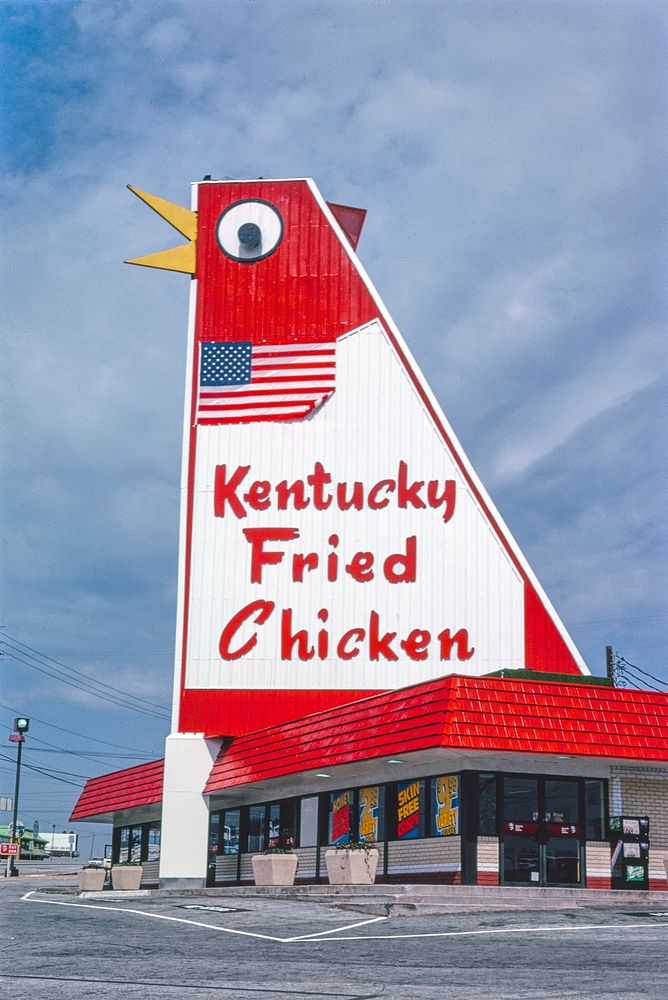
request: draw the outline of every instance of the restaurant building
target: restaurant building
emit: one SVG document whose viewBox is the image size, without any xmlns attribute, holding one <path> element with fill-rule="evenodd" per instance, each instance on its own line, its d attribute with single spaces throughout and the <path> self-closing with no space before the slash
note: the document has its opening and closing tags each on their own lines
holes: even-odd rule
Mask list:
<svg viewBox="0 0 668 1000">
<path fill-rule="evenodd" d="M 291 843 L 299 856 L 298 881 L 325 880 L 324 851 L 328 845 L 372 840 L 380 850 L 379 880 L 610 887 L 609 817 L 621 815 L 650 818 L 649 887 L 667 888 L 664 857 L 668 857 L 668 695 L 617 688 L 592 675 L 481 483 L 355 253 L 365 213 L 325 202 L 312 180 L 260 181 L 194 184 L 191 210 L 132 190 L 188 239 L 185 245 L 130 261 L 192 275 L 184 432 L 178 605 L 172 729 L 163 759 L 89 780 L 71 819 L 114 823 L 114 859 L 144 862 L 144 881 L 173 887 L 251 882 L 251 856 L 275 842 Z"/>
</svg>

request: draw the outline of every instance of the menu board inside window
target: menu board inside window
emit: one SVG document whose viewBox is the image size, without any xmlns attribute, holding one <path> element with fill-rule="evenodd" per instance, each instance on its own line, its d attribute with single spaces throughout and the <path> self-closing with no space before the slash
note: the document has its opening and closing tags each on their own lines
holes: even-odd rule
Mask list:
<svg viewBox="0 0 668 1000">
<path fill-rule="evenodd" d="M 344 790 L 344 791 L 330 793 L 329 823 L 329 844 L 337 844 L 348 843 L 351 838 L 352 804 L 352 790 Z"/>
<path fill-rule="evenodd" d="M 359 789 L 359 840 L 365 842 L 377 842 L 384 839 L 384 794 L 385 790 L 383 786 L 370 786 Z"/>
<path fill-rule="evenodd" d="M 460 798 L 459 775 L 443 775 L 431 779 L 431 786 L 432 836 L 453 836 L 459 834 L 459 814 Z"/>
<path fill-rule="evenodd" d="M 397 821 L 396 830 L 398 839 L 408 839 L 424 837 L 425 823 L 425 780 L 420 780 L 397 782 Z"/>
</svg>

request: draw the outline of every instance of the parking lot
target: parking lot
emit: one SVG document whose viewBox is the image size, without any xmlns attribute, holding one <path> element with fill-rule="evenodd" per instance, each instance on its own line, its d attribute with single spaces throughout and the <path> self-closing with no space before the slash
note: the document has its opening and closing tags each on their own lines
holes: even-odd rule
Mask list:
<svg viewBox="0 0 668 1000">
<path fill-rule="evenodd" d="M 56 998 L 114 997 L 218 997 L 363 998 L 441 998 L 452 993 L 461 998 L 571 998 L 624 997 L 630 1000 L 666 997 L 668 993 L 668 910 L 597 908 L 456 912 L 438 916 L 372 917 L 317 902 L 267 899 L 254 896 L 185 896 L 96 899 L 82 899 L 72 893 L 49 891 L 35 879 L 0 882 L 0 924 L 5 945 L 0 962 L 0 983 L 7 996 L 33 998 L 37 992 Z"/>
</svg>

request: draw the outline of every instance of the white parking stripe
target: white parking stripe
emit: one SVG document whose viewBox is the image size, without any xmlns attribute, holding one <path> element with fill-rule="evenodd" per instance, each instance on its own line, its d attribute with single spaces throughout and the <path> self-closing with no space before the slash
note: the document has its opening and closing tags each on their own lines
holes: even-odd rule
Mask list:
<svg viewBox="0 0 668 1000">
<path fill-rule="evenodd" d="M 31 898 L 37 890 L 32 890 L 22 896 L 21 901 L 46 904 L 115 912 L 123 912 L 141 916 L 189 925 L 224 933 L 263 939 L 283 943 L 287 943 L 304 940 L 324 934 L 331 934 L 387 919 L 386 917 L 377 917 L 361 921 L 338 928 L 319 932 L 315 934 L 291 938 L 283 938 L 257 933 L 227 928 L 189 919 L 144 911 L 132 908 L 117 906 L 109 906 L 102 904 L 91 904 Z"/>
<path fill-rule="evenodd" d="M 360 941 L 431 938 L 449 938 L 475 936 L 491 936 L 509 934 L 564 933 L 613 929 L 617 933 L 627 930 L 645 928 L 668 927 L 668 921 L 657 921 L 629 924 L 596 924 L 572 926 L 553 925 L 536 927 L 517 927 L 475 930 L 376 935 L 346 935 L 341 932 L 388 919 L 387 917 L 375 917 L 352 924 L 307 935 L 285 938 L 217 926 L 202 922 L 125 907 L 100 904 L 90 904 L 31 898 L 37 890 L 33 890 L 20 897 L 22 901 L 53 905 L 128 913 L 140 916 L 184 924 L 224 933 L 272 941 L 283 944 L 294 943 L 301 944 L 343 941 Z"/>
<path fill-rule="evenodd" d="M 546 932 L 552 933 L 567 932 L 578 932 L 592 930 L 613 930 L 617 932 L 626 930 L 643 928 L 648 930 L 660 926 L 668 927 L 668 922 L 653 921 L 635 924 L 599 924 L 572 926 L 555 925 L 543 927 L 521 927 L 460 931 L 413 933 L 405 934 L 370 935 L 346 935 L 335 938 L 319 938 L 324 943 L 331 941 L 348 941 L 357 940 L 364 941 L 420 938 L 457 937 L 490 935 L 513 934 L 521 933 L 526 934 Z M 309 938 L 299 939 L 293 939 L 297 943 L 308 943 Z"/>
<path fill-rule="evenodd" d="M 62 906 L 129 913 L 136 915 L 186 924 L 220 932 L 270 940 L 283 943 L 285 939 L 262 934 L 226 928 L 183 918 L 147 912 L 135 909 L 118 906 L 108 906 L 101 904 L 89 904 L 31 898 L 34 890 L 21 897 L 22 901 Z"/>
<path fill-rule="evenodd" d="M 373 918 L 358 922 L 357 923 L 310 934 L 284 939 L 284 942 L 290 942 L 308 940 L 326 935 L 338 933 L 361 926 L 389 919 L 387 916 L 379 916 Z"/>
</svg>

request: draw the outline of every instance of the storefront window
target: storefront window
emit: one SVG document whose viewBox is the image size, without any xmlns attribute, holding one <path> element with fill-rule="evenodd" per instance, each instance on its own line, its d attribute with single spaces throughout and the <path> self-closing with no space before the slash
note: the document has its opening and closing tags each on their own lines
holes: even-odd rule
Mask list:
<svg viewBox="0 0 668 1000">
<path fill-rule="evenodd" d="M 350 789 L 337 792 L 330 793 L 329 802 L 328 833 L 328 843 L 333 844 L 347 843 L 351 840 L 352 826 L 352 813 L 353 793 Z"/>
<path fill-rule="evenodd" d="M 130 827 L 130 861 L 133 863 L 139 863 L 141 860 L 141 850 L 142 826 Z"/>
<path fill-rule="evenodd" d="M 385 836 L 384 824 L 385 804 L 385 791 L 384 786 L 369 786 L 359 789 L 359 841 L 377 842 L 383 840 Z"/>
<path fill-rule="evenodd" d="M 280 806 L 280 833 L 278 842 L 280 846 L 288 848 L 294 847 L 296 842 L 296 800 L 292 799 L 288 799 L 283 801 Z"/>
<path fill-rule="evenodd" d="M 585 787 L 585 800 L 586 840 L 604 840 L 606 836 L 605 784 L 601 779 L 586 779 L 584 783 Z"/>
<path fill-rule="evenodd" d="M 459 834 L 459 814 L 460 798 L 459 775 L 444 775 L 431 779 L 431 836 L 451 836 Z"/>
<path fill-rule="evenodd" d="M 129 860 L 129 845 L 130 827 L 122 827 L 120 833 L 120 838 L 119 863 L 127 863 Z"/>
<path fill-rule="evenodd" d="M 252 853 L 262 852 L 265 847 L 265 805 L 256 805 L 249 808 L 248 843 L 247 850 Z"/>
<path fill-rule="evenodd" d="M 408 839 L 424 837 L 425 833 L 425 780 L 420 780 L 398 782 L 397 790 L 396 834 L 398 839 Z"/>
<path fill-rule="evenodd" d="M 207 866 L 208 871 L 207 878 L 207 884 L 215 884 L 215 875 L 216 861 L 219 851 L 219 842 L 221 814 L 217 812 L 210 815 Z"/>
<path fill-rule="evenodd" d="M 240 821 L 240 808 L 230 810 L 225 810 L 223 814 L 223 854 L 235 854 L 239 853 L 240 843 L 239 837 Z"/>
<path fill-rule="evenodd" d="M 496 803 L 497 793 L 497 774 L 481 772 L 479 776 L 479 836 L 497 836 L 497 807 Z"/>
<path fill-rule="evenodd" d="M 515 834 L 504 839 L 503 849 L 504 881 L 515 883 L 540 883 L 540 847 L 535 837 Z"/>
<path fill-rule="evenodd" d="M 578 825 L 580 821 L 579 794 L 579 781 L 571 779 L 545 779 L 545 815 L 542 817 L 545 823 Z"/>
<path fill-rule="evenodd" d="M 279 842 L 281 830 L 280 817 L 280 803 L 271 803 L 269 807 L 269 846 L 277 846 Z"/>
<path fill-rule="evenodd" d="M 539 818 L 538 797 L 538 779 L 506 775 L 504 779 L 504 811 L 503 818 L 506 824 L 511 823 L 517 823 L 538 822 Z"/>
<path fill-rule="evenodd" d="M 149 827 L 147 839 L 147 861 L 153 861 L 158 859 L 160 855 L 160 840 L 161 830 L 159 825 Z"/>
<path fill-rule="evenodd" d="M 301 799 L 300 816 L 299 843 L 300 847 L 316 846 L 318 842 L 318 796 L 307 797 Z"/>
<path fill-rule="evenodd" d="M 548 885 L 579 884 L 581 879 L 580 870 L 580 846 L 576 838 L 548 837 L 546 843 L 546 881 Z"/>
</svg>

